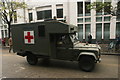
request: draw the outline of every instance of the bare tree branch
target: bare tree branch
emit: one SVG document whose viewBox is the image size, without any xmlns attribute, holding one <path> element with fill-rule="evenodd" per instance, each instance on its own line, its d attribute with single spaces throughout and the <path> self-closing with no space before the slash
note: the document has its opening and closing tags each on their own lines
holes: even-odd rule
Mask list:
<svg viewBox="0 0 120 80">
<path fill-rule="evenodd" d="M 0 3 L 1 10 L 0 11 L 2 15 L 2 20 L 8 24 L 8 33 L 10 33 L 10 26 L 13 19 L 14 18 L 17 16 L 15 15 L 16 13 L 15 14 L 16 9 L 21 8 L 25 8 L 26 5 L 24 4 L 26 3 L 13 1 L 11 0 L 12 1 L 6 0 L 2 0 Z M 10 37 L 10 34 L 9 35 Z"/>
</svg>

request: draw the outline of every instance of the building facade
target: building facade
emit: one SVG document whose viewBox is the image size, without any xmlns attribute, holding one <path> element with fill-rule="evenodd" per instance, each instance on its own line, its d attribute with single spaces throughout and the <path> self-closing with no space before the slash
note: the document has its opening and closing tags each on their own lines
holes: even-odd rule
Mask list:
<svg viewBox="0 0 120 80">
<path fill-rule="evenodd" d="M 3 38 L 8 37 L 7 25 L 3 23 L 2 19 L 2 15 L 0 13 L 0 39 Z"/>
<path fill-rule="evenodd" d="M 117 34 L 120 34 L 120 19 L 116 19 L 116 16 L 111 16 L 111 14 L 106 13 L 106 11 L 105 10 L 101 11 L 89 10 L 87 9 L 87 5 L 91 3 L 97 1 L 95 0 L 64 0 L 59 1 L 59 0 L 56 2 L 56 0 L 46 0 L 42 1 L 42 2 L 38 0 L 39 1 L 35 1 L 37 2 L 31 0 L 31 3 L 30 1 L 28 2 L 26 1 L 27 5 L 28 3 L 28 8 L 26 9 L 19 9 L 17 10 L 17 14 L 24 17 L 17 17 L 17 23 L 30 23 L 34 22 L 43 21 L 46 19 L 52 19 L 56 17 L 56 19 L 62 21 L 67 20 L 65 21 L 69 24 L 72 24 L 78 26 L 78 33 L 77 35 L 79 40 L 82 41 L 87 40 L 88 33 L 90 33 L 92 34 L 92 38 L 97 41 L 105 40 L 106 41 L 110 40 L 115 39 Z M 112 0 L 113 1 L 107 3 L 114 5 L 112 6 L 116 6 L 116 5 L 118 1 Z M 103 0 L 98 0 L 102 2 L 104 2 L 102 3 L 109 1 Z"/>
</svg>

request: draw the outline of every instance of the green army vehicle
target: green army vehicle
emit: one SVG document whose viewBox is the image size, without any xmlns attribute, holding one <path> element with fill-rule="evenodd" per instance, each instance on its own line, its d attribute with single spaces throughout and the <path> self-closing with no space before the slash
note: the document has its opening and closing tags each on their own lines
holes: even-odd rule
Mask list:
<svg viewBox="0 0 120 80">
<path fill-rule="evenodd" d="M 13 41 L 13 48 L 14 52 L 17 52 L 17 55 L 24 56 L 22 57 L 26 56 L 27 62 L 32 65 L 38 64 L 37 63 L 39 58 L 43 58 L 48 59 L 46 58 L 52 59 L 65 60 L 74 61 L 78 61 L 79 65 L 80 68 L 85 71 L 91 71 L 94 69 L 95 65 L 99 60 L 100 62 L 100 49 L 99 45 L 95 44 L 91 44 L 81 43 L 74 38 L 74 36 L 76 33 L 78 29 L 78 27 L 73 25 L 70 25 L 66 23 L 54 20 L 49 20 L 51 21 L 36 22 L 32 23 L 18 24 L 13 24 L 11 29 Z"/>
</svg>

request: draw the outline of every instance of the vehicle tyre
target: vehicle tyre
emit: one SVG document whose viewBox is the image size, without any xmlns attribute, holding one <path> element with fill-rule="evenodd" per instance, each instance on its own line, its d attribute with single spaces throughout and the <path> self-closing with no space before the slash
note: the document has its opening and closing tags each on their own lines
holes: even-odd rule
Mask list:
<svg viewBox="0 0 120 80">
<path fill-rule="evenodd" d="M 28 55 L 27 56 L 27 62 L 31 65 L 36 65 L 38 61 L 38 59 L 35 55 L 31 54 L 30 54 Z"/>
<path fill-rule="evenodd" d="M 79 62 L 79 66 L 81 70 L 89 72 L 93 70 L 95 66 L 95 61 L 93 57 L 89 56 L 82 56 L 81 58 L 80 56 Z"/>
</svg>

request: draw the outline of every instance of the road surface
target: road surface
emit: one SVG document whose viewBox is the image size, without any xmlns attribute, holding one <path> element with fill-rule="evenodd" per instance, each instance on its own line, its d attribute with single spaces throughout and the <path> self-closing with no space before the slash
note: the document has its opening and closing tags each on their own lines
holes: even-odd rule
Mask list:
<svg viewBox="0 0 120 80">
<path fill-rule="evenodd" d="M 90 72 L 85 72 L 80 70 L 78 66 L 78 63 L 76 62 L 65 61 L 55 60 L 50 60 L 50 64 L 48 65 L 44 65 L 42 60 L 40 60 L 38 64 L 34 66 L 29 65 L 26 60 L 25 57 L 23 57 L 19 56 L 14 53 L 8 53 L 8 49 L 0 49 L 0 52 L 2 52 L 0 55 L 1 58 L 0 59 L 2 59 L 2 77 L 5 78 L 118 78 L 118 56 L 112 55 L 102 55 L 102 62 L 95 65 L 97 66 L 95 67 L 94 71 Z"/>
</svg>

